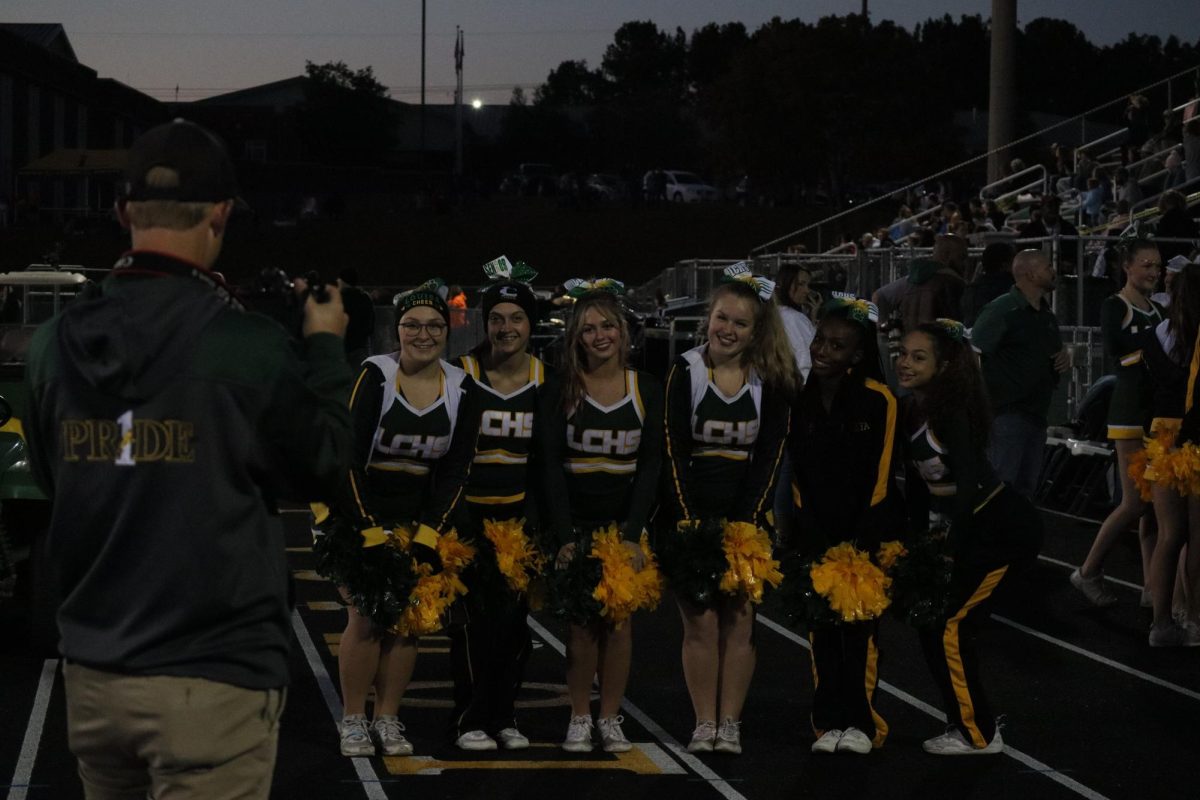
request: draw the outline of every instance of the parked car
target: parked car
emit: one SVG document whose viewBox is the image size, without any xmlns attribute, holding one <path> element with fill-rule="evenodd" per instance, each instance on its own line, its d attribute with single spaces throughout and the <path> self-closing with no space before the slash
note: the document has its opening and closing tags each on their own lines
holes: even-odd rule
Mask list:
<svg viewBox="0 0 1200 800">
<path fill-rule="evenodd" d="M 521 196 L 544 196 L 553 195 L 557 189 L 558 178 L 551 164 L 537 162 L 520 163 L 516 170 L 508 175 L 501 181 L 499 189 L 502 194 L 509 194 Z"/>
<path fill-rule="evenodd" d="M 692 172 L 680 170 L 659 170 L 648 171 L 643 177 L 643 192 L 649 202 L 666 199 L 675 202 L 716 202 L 718 195 L 717 189 Z"/>
<path fill-rule="evenodd" d="M 612 202 L 621 201 L 627 198 L 627 190 L 625 181 L 619 176 L 611 174 L 603 174 L 598 173 L 589 175 L 585 184 L 598 200 Z"/>
</svg>

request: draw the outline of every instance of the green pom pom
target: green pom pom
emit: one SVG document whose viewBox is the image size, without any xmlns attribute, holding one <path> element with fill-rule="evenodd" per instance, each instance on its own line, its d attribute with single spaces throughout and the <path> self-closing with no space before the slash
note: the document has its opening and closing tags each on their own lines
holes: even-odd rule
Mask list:
<svg viewBox="0 0 1200 800">
<path fill-rule="evenodd" d="M 940 623 L 945 617 L 949 598 L 948 591 L 954 563 L 949 556 L 945 537 L 940 533 L 928 532 L 905 542 L 906 555 L 898 559 L 890 573 L 892 580 L 891 592 L 893 613 L 917 628 L 927 627 Z"/>
<path fill-rule="evenodd" d="M 683 528 L 673 528 L 660 535 L 656 548 L 661 570 L 666 577 L 670 588 L 676 595 L 695 606 L 704 609 L 714 608 L 722 595 L 719 584 L 729 565 L 724 550 L 724 530 L 719 520 L 707 519 Z"/>
<path fill-rule="evenodd" d="M 592 595 L 603 577 L 602 562 L 590 556 L 592 542 L 590 534 L 581 534 L 576 536 L 576 550 L 565 568 L 550 568 L 547 574 L 549 585 L 549 607 L 556 616 L 577 625 L 588 626 L 602 621 L 602 603 Z"/>
<path fill-rule="evenodd" d="M 381 631 L 387 630 L 396 624 L 408 603 L 410 595 L 418 580 L 411 556 L 387 543 L 368 548 L 362 548 L 362 538 L 354 524 L 332 514 L 315 537 L 313 549 L 318 572 L 346 589 L 351 603 Z"/>
</svg>

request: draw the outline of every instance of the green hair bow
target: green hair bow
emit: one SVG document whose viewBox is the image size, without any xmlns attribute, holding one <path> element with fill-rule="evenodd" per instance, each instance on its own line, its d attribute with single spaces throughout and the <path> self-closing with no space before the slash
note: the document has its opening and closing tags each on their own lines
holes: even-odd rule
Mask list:
<svg viewBox="0 0 1200 800">
<path fill-rule="evenodd" d="M 490 281 L 511 281 L 529 284 L 536 278 L 538 273 L 523 261 L 519 261 L 514 265 L 506 256 L 502 255 L 482 266 L 485 274 Z"/>
<path fill-rule="evenodd" d="M 568 296 L 577 299 L 589 293 L 596 291 L 607 292 L 617 296 L 625 295 L 625 286 L 622 282 L 609 278 L 599 278 L 590 280 L 576 279 L 567 280 L 563 285 Z"/>
<path fill-rule="evenodd" d="M 862 324 L 877 324 L 879 319 L 878 307 L 873 303 L 847 292 L 833 292 L 822 308 L 821 316 L 831 312 L 837 312 L 844 313 L 847 318 Z"/>
<path fill-rule="evenodd" d="M 752 287 L 759 298 L 763 302 L 769 302 L 775 290 L 776 284 L 775 282 L 763 276 L 753 274 L 747 262 L 740 261 L 725 268 L 720 283 L 724 284 L 731 283 L 744 283 Z"/>
</svg>

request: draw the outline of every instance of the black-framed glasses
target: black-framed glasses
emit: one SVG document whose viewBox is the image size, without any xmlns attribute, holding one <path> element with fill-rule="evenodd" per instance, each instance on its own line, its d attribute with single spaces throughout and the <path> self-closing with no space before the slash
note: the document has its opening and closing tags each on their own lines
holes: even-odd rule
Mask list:
<svg viewBox="0 0 1200 800">
<path fill-rule="evenodd" d="M 406 337 L 417 337 L 423 330 L 433 338 L 439 338 L 446 333 L 448 326 L 444 323 L 440 321 L 436 321 L 427 323 L 420 323 L 412 321 L 399 323 L 399 327 Z"/>
</svg>

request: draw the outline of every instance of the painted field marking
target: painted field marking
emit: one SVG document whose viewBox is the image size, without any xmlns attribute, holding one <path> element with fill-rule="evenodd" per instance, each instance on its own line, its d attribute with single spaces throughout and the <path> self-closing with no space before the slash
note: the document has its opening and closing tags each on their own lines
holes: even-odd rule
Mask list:
<svg viewBox="0 0 1200 800">
<path fill-rule="evenodd" d="M 54 682 L 59 663 L 58 659 L 46 659 L 43 665 L 29 718 L 8 794 L 8 800 L 26 800 L 33 771 L 43 731 Z"/>
<path fill-rule="evenodd" d="M 655 743 L 634 743 L 634 748 L 626 753 L 611 754 L 600 752 L 600 759 L 550 759 L 538 758 L 524 759 L 517 758 L 481 760 L 439 760 L 430 756 L 384 757 L 383 762 L 391 775 L 439 775 L 445 771 L 456 770 L 618 770 L 644 775 L 671 774 L 687 774 L 685 770 L 669 758 Z M 531 744 L 530 750 L 550 750 L 560 752 L 558 744 Z"/>
</svg>

